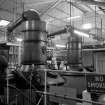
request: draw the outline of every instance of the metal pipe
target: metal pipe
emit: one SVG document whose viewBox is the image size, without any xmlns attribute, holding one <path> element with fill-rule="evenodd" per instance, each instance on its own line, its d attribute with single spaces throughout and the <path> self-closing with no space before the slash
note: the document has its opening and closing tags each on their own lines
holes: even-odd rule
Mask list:
<svg viewBox="0 0 105 105">
<path fill-rule="evenodd" d="M 47 71 L 43 72 L 45 73 L 45 81 L 44 92 L 47 93 Z M 47 105 L 47 98 L 45 93 L 44 96 L 44 105 Z"/>
<path fill-rule="evenodd" d="M 57 31 L 48 35 L 48 37 L 52 37 L 56 35 L 62 34 L 67 32 L 67 29 L 65 27 L 64 29 Z"/>
<path fill-rule="evenodd" d="M 25 20 L 22 16 L 21 18 L 20 18 L 14 22 L 11 26 L 7 28 L 7 31 L 10 33 L 17 27 Z"/>
<path fill-rule="evenodd" d="M 74 71 L 76 72 L 72 71 L 68 71 L 62 70 L 57 70 L 45 69 L 38 69 L 36 70 L 41 71 L 45 72 L 45 71 L 49 72 L 53 72 L 64 73 L 68 73 L 80 75 L 104 75 L 105 73 L 101 73 L 89 72 L 82 72 Z"/>
<path fill-rule="evenodd" d="M 63 34 L 63 33 L 72 32 L 74 28 L 74 27 L 70 26 L 72 25 L 68 25 L 66 26 L 65 27 L 65 28 L 52 33 L 48 34 L 48 37 L 52 37 L 56 35 Z M 77 29 L 77 30 L 78 30 L 79 29 Z M 75 28 L 75 29 L 76 29 L 76 28 Z"/>
<path fill-rule="evenodd" d="M 53 94 L 50 92 L 44 93 L 46 92 L 40 91 L 34 91 L 37 93 L 44 94 L 52 96 L 59 97 L 65 99 L 69 99 L 73 101 L 84 102 L 85 102 L 98 105 L 105 105 L 105 103 L 96 102 L 94 101 L 90 101 L 78 98 L 71 97 L 67 96 L 64 96 Z"/>
<path fill-rule="evenodd" d="M 7 87 L 7 92 L 6 97 L 7 95 L 6 99 L 7 97 L 7 105 L 9 105 L 9 81 L 8 76 L 9 72 L 8 74 L 9 70 L 7 68 L 6 72 L 6 76 L 7 84 L 6 83 Z"/>
<path fill-rule="evenodd" d="M 97 102 L 93 101 L 90 101 L 82 99 L 76 98 L 65 96 L 64 96 L 53 94 L 49 92 L 38 91 L 34 90 L 36 91 L 32 90 L 35 92 L 41 94 L 42 94 L 46 95 L 44 94 L 48 95 L 62 98 L 67 99 L 73 100 L 74 101 L 85 102 L 99 105 L 105 105 L 104 103 Z M 18 89 L 14 86 L 13 85 L 9 85 L 9 87 L 13 88 L 20 92 L 25 98 L 29 100 L 34 104 L 35 103 L 31 100 L 26 96 L 25 96 L 23 92 Z"/>
</svg>

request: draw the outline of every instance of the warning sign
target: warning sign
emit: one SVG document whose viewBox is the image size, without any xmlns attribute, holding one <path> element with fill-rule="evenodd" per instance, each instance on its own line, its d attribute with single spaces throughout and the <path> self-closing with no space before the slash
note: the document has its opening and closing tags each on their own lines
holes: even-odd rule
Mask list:
<svg viewBox="0 0 105 105">
<path fill-rule="evenodd" d="M 92 75 L 88 75 L 86 76 L 87 86 L 87 90 L 90 92 L 105 93 L 105 75 L 95 74 L 90 74 Z"/>
</svg>

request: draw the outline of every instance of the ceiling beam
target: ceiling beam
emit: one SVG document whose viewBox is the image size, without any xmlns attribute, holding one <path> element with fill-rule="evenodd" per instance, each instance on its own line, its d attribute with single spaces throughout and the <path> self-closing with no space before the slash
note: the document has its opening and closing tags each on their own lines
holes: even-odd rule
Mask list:
<svg viewBox="0 0 105 105">
<path fill-rule="evenodd" d="M 42 5 L 54 2 L 56 0 L 47 0 L 49 1 L 44 0 L 46 1 L 40 1 L 36 2 L 36 1 L 31 2 L 29 1 L 30 2 L 25 2 L 25 5 Z"/>
<path fill-rule="evenodd" d="M 85 8 L 82 8 L 82 7 L 77 4 L 79 3 L 73 2 L 66 1 L 66 2 L 71 4 L 73 6 L 81 11 L 81 12 L 86 13 L 88 11 L 83 9 Z"/>
<path fill-rule="evenodd" d="M 55 19 L 62 22 L 67 23 L 67 22 L 60 18 L 58 18 L 54 16 L 47 14 L 46 15 Z M 53 21 L 54 21 L 54 20 L 53 19 Z"/>
<path fill-rule="evenodd" d="M 100 2 L 92 0 L 77 0 L 76 2 L 84 4 L 82 3 L 87 4 L 95 5 L 100 6 L 101 6 L 105 7 L 105 2 Z"/>
<path fill-rule="evenodd" d="M 54 9 L 62 0 L 55 0 L 55 2 L 49 7 L 48 7 L 46 11 L 40 15 L 42 17 L 46 14 Z"/>
<path fill-rule="evenodd" d="M 101 14 L 96 13 L 98 12 L 95 13 L 95 11 L 91 12 L 88 12 L 83 15 L 86 17 L 87 17 L 93 18 L 98 17 L 102 18 L 105 17 L 105 15 Z M 91 16 L 92 17 L 90 17 L 90 16 Z"/>
<path fill-rule="evenodd" d="M 63 10 L 56 7 L 55 8 L 55 9 L 69 16 L 70 16 L 70 14 L 64 11 Z"/>
<path fill-rule="evenodd" d="M 103 7 L 97 7 L 102 11 L 105 15 L 105 9 L 101 8 Z"/>
<path fill-rule="evenodd" d="M 94 12 L 94 8 L 93 10 L 89 5 L 85 4 L 82 4 L 85 5 L 89 10 L 90 8 L 90 11 Z"/>
</svg>

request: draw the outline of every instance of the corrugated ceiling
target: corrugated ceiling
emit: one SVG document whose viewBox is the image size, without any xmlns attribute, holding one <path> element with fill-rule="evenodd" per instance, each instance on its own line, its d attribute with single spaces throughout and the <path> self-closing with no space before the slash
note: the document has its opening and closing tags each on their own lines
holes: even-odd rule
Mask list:
<svg viewBox="0 0 105 105">
<path fill-rule="evenodd" d="M 102 38 L 102 37 L 105 38 L 105 6 L 104 8 L 105 3 L 100 2 L 96 2 L 93 0 L 0 0 L 0 19 L 3 19 L 8 20 L 13 22 L 14 21 L 21 16 L 22 12 L 28 9 L 34 9 L 38 11 L 39 12 L 42 19 L 43 20 L 47 22 L 47 31 L 50 33 L 61 29 L 67 27 L 65 26 L 70 24 L 70 20 L 67 20 L 68 17 L 73 16 L 71 17 L 80 16 L 80 18 L 71 20 L 71 25 L 77 28 L 82 30 L 82 25 L 86 23 L 91 23 L 93 27 L 91 28 L 93 29 L 87 31 L 90 32 L 92 34 Z M 88 38 L 86 42 L 89 41 Z M 96 3 L 96 7 L 95 5 Z"/>
</svg>

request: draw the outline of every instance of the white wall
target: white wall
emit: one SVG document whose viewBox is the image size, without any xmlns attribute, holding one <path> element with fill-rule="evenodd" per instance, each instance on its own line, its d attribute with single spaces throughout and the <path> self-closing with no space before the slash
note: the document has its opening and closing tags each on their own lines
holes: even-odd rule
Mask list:
<svg viewBox="0 0 105 105">
<path fill-rule="evenodd" d="M 105 52 L 97 52 L 95 53 L 94 54 L 94 61 L 96 62 L 94 62 L 97 74 L 98 73 L 105 73 Z"/>
<path fill-rule="evenodd" d="M 98 52 L 86 51 L 85 50 L 82 54 L 82 60 L 83 66 L 90 66 L 94 65 L 94 69 L 95 69 L 97 73 L 105 73 L 105 52 L 104 51 L 102 52 L 103 51 Z"/>
<path fill-rule="evenodd" d="M 92 51 L 86 51 L 82 52 L 82 60 L 83 66 L 92 66 L 93 64 L 93 58 Z"/>
</svg>

